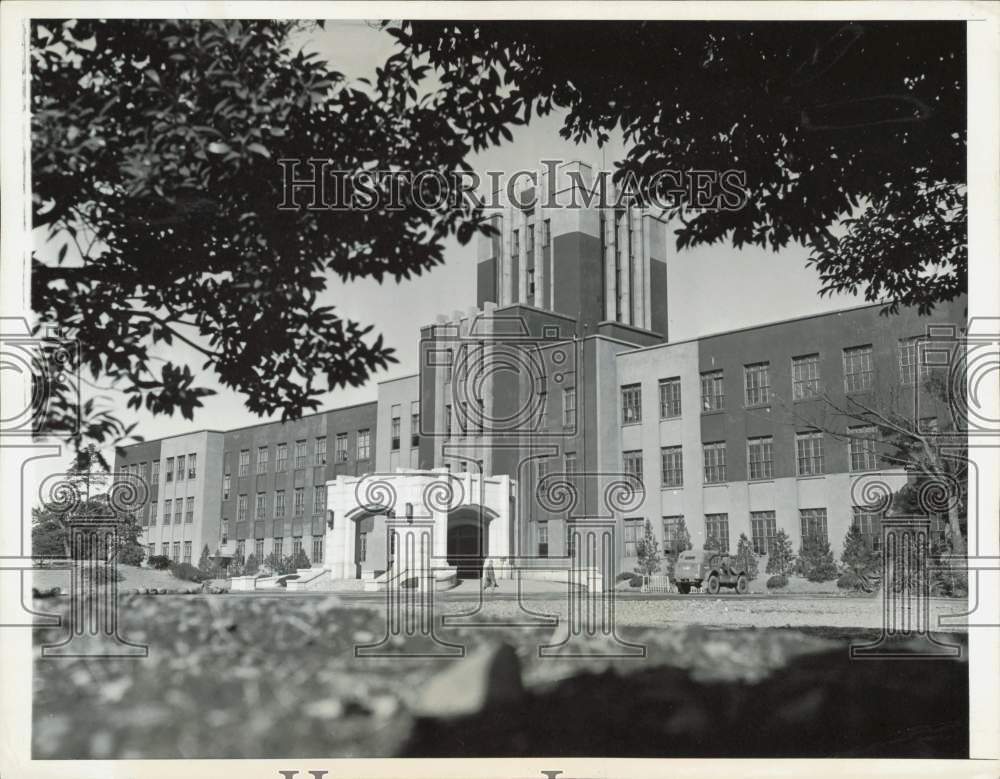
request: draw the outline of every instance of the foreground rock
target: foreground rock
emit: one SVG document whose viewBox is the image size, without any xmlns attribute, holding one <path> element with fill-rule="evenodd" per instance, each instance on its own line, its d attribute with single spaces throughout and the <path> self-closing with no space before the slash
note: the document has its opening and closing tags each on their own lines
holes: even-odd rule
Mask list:
<svg viewBox="0 0 1000 779">
<path fill-rule="evenodd" d="M 474 650 L 467 656 L 432 678 L 413 697 L 409 707 L 413 714 L 420 717 L 449 719 L 483 713 L 503 706 L 516 705 L 524 696 L 521 674 L 521 663 L 513 647 L 505 643 L 488 643 Z"/>
</svg>

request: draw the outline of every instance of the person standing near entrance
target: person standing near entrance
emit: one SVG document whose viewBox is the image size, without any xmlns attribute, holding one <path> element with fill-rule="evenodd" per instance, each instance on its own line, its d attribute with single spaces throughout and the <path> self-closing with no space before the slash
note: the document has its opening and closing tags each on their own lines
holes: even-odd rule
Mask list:
<svg viewBox="0 0 1000 779">
<path fill-rule="evenodd" d="M 484 578 L 484 588 L 488 590 L 495 589 L 499 587 L 495 574 L 494 568 L 491 560 L 487 560 L 484 570 L 483 576 Z"/>
</svg>

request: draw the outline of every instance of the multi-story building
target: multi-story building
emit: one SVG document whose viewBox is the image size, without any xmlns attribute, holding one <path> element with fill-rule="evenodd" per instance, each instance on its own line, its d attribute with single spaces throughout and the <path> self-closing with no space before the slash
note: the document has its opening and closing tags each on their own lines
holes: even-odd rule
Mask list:
<svg viewBox="0 0 1000 779">
<path fill-rule="evenodd" d="M 353 500 L 350 485 L 365 474 L 450 473 L 510 478 L 510 507 L 504 507 L 503 553 L 522 557 L 565 558 L 573 554 L 574 522 L 598 518 L 614 526 L 616 568 L 630 570 L 647 520 L 666 549 L 682 521 L 696 546 L 711 537 L 731 552 L 743 532 L 761 555 L 780 528 L 798 545 L 804 533 L 825 534 L 836 551 L 853 522 L 875 541 L 879 522 L 857 485 L 869 477 L 897 489 L 907 475 L 887 462 L 871 426 L 848 420 L 842 411 L 867 407 L 944 420 L 948 410 L 940 399 L 916 395 L 930 367 L 918 361 L 917 338 L 964 326 L 965 297 L 922 317 L 909 308 L 885 317 L 875 304 L 674 342 L 667 340 L 667 228 L 637 208 L 546 209 L 533 206 L 496 215 L 497 235 L 480 240 L 475 309 L 443 316 L 420 331 L 419 373 L 378 384 L 376 401 L 280 423 L 258 424 L 230 431 L 205 431 L 127 447 L 116 468 L 151 473 L 151 502 L 141 511 L 149 551 L 195 561 L 203 545 L 223 557 L 290 553 L 300 546 L 317 565 L 328 547 L 353 557 L 353 564 L 337 560 L 336 575 L 357 576 L 386 567 L 386 554 L 369 555 L 367 537 L 383 539 L 385 514 L 329 502 Z M 498 511 L 466 506 L 440 527 L 442 552 L 490 557 L 488 524 Z M 623 480 L 634 487 L 626 500 L 611 495 Z"/>
</svg>

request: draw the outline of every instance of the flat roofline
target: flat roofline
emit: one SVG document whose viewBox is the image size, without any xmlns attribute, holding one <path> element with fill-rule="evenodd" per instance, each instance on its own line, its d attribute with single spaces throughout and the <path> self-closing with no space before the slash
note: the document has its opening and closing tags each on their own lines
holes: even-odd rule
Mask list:
<svg viewBox="0 0 1000 779">
<path fill-rule="evenodd" d="M 175 438 L 206 433 L 216 433 L 222 435 L 252 428 L 278 424 L 290 424 L 308 418 L 325 414 L 339 412 L 370 405 L 377 405 L 377 399 L 338 407 L 324 409 L 303 415 L 297 419 L 284 421 L 279 420 L 269 421 L 264 421 L 232 428 L 226 430 L 204 429 L 195 430 L 188 433 L 178 433 L 120 447 L 126 450 Z"/>
<path fill-rule="evenodd" d="M 419 372 L 409 374 L 402 376 L 383 380 L 375 383 L 378 385 L 415 378 L 415 377 L 419 377 Z"/>
<path fill-rule="evenodd" d="M 882 302 L 868 303 L 841 309 L 802 315 L 801 316 L 755 324 L 729 330 L 713 332 L 677 341 L 669 341 L 659 344 L 634 348 L 617 356 L 644 351 L 708 340 L 733 334 L 798 322 L 810 319 L 846 314 L 868 309 L 885 307 L 892 304 L 892 300 Z M 964 292 L 959 298 L 968 296 Z M 904 308 L 913 308 L 913 306 L 907 306 Z"/>
</svg>

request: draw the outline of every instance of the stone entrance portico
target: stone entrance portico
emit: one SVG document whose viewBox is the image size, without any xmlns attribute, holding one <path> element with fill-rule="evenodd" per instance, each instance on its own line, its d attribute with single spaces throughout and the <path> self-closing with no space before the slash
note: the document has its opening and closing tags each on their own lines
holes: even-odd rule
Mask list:
<svg viewBox="0 0 1000 779">
<path fill-rule="evenodd" d="M 444 572 L 460 576 L 478 576 L 487 560 L 491 560 L 498 575 L 506 571 L 506 563 L 513 547 L 513 515 L 517 484 L 505 475 L 485 477 L 477 473 L 452 473 L 442 468 L 430 470 L 399 469 L 393 473 L 378 473 L 357 477 L 341 477 L 326 483 L 328 515 L 325 564 L 334 580 L 365 578 L 390 582 Z M 414 549 L 424 549 L 425 554 L 396 553 Z"/>
</svg>

